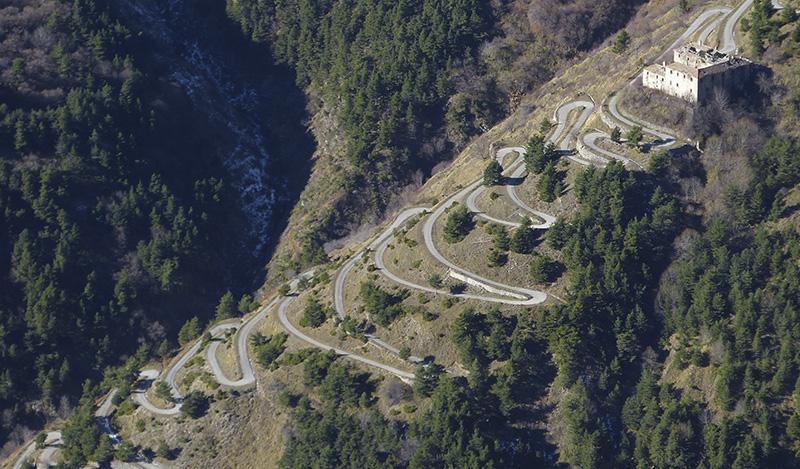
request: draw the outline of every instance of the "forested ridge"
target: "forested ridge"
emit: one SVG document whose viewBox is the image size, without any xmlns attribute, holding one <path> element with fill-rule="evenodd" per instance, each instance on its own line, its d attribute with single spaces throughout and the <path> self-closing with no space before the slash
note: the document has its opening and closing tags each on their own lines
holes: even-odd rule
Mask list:
<svg viewBox="0 0 800 469">
<path fill-rule="evenodd" d="M 800 156 L 795 139 L 774 136 L 752 157 L 753 179 L 743 191 L 732 190 L 727 196 L 728 214 L 710 221 L 703 234 L 692 239 L 682 257 L 671 268 L 670 283 L 662 286 L 658 303 L 663 317 L 665 341 L 670 338 L 673 355 L 671 376 L 688 369 L 711 373 L 713 386 L 699 396 L 668 381 L 659 384 L 656 378 L 659 367 L 645 369 L 635 392 L 624 405 L 623 419 L 633 438 L 633 457 L 647 464 L 713 467 L 792 467 L 797 465 L 800 446 L 800 369 L 798 365 L 798 305 L 800 247 L 797 226 L 773 227 L 774 221 L 787 215 L 783 200 L 786 190 L 800 182 Z"/>
<path fill-rule="evenodd" d="M 249 251 L 255 243 L 213 141 L 206 121 L 197 117 L 186 97 L 163 81 L 141 38 L 119 21 L 109 1 L 77 0 L 73 1 L 16 2 L 0 11 L 2 65 L 0 76 L 0 351 L 0 441 L 27 437 L 24 428 L 40 426 L 45 418 L 65 416 L 79 396 L 85 379 L 100 381 L 107 366 L 116 366 L 139 348 L 141 357 L 167 354 L 175 345 L 179 326 L 195 315 L 206 321 L 226 288 L 252 284 Z"/>
<path fill-rule="evenodd" d="M 798 268 L 797 185 L 800 181 L 800 155 L 796 122 L 798 28 L 796 15 L 771 12 L 767 2 L 758 2 L 750 17 L 752 50 L 779 73 L 761 73 L 758 90 L 747 96 L 718 96 L 712 103 L 694 110 L 693 130 L 705 151 L 652 155 L 648 173 L 628 172 L 615 162 L 602 170 L 586 169 L 572 185 L 580 205 L 577 214 L 557 222 L 546 234 L 546 241 L 563 252 L 570 288 L 566 303 L 530 313 L 532 317 L 499 320 L 497 311 L 463 311 L 450 335 L 469 373 L 466 378 L 453 378 L 433 367 L 418 370 L 415 392 L 432 396 L 431 409 L 406 427 L 394 420 L 372 419 L 365 433 L 337 432 L 333 428 L 354 428 L 345 416 L 361 414 L 365 401 L 351 407 L 323 399 L 313 412 L 305 402 L 282 464 L 290 468 L 312 463 L 300 456 L 314 447 L 333 448 L 327 467 L 392 465 L 398 467 L 512 467 L 556 465 L 557 459 L 579 467 L 687 467 L 712 468 L 797 467 L 800 454 L 800 369 L 798 361 Z M 539 355 L 522 369 L 501 337 L 517 338 L 521 327 L 532 332 Z M 544 417 L 535 410 L 544 404 L 542 383 L 564 393 Z M 456 225 L 464 210 L 454 209 L 446 227 L 463 238 Z M 547 440 L 535 431 L 536 427 L 551 432 Z M 485 181 L 497 177 L 487 170 Z M 337 414 L 343 423 L 331 424 Z"/>
<path fill-rule="evenodd" d="M 358 193 L 359 197 L 345 197 L 330 213 L 319 233 L 310 233 L 305 245 L 309 257 L 321 260 L 323 236 L 342 233 L 343 224 L 357 219 L 366 212 L 385 209 L 391 194 L 416 170 L 432 167 L 442 156 L 427 149 L 424 153 L 419 143 L 430 139 L 441 126 L 441 109 L 452 88 L 449 79 L 454 68 L 475 59 L 477 46 L 486 35 L 491 22 L 490 12 L 485 3 L 472 0 L 436 1 L 373 1 L 339 2 L 302 0 L 297 2 L 229 2 L 230 13 L 240 21 L 246 34 L 257 40 L 268 40 L 276 60 L 290 64 L 296 72 L 297 82 L 305 88 L 313 84 L 333 108 L 346 135 L 346 160 L 351 168 L 345 175 L 343 192 Z"/>
<path fill-rule="evenodd" d="M 638 2 L 631 1 L 579 2 L 570 8 L 537 1 L 508 1 L 486 2 L 472 0 L 420 1 L 357 0 L 353 1 L 310 0 L 232 0 L 227 2 L 229 15 L 240 23 L 246 36 L 269 44 L 274 60 L 292 65 L 298 83 L 332 110 L 344 132 L 345 156 L 341 186 L 333 203 L 297 230 L 301 232 L 302 254 L 293 260 L 303 263 L 324 259 L 323 243 L 346 234 L 349 228 L 383 213 L 401 187 L 429 174 L 435 165 L 456 155 L 472 137 L 484 132 L 516 106 L 522 94 L 549 80 L 561 62 L 592 46 L 620 27 Z"/>
<path fill-rule="evenodd" d="M 454 249 L 480 226 L 488 235 L 490 268 L 504 265 L 512 254 L 531 256 L 537 282 L 563 285 L 543 307 L 490 307 L 384 287 L 368 254 L 360 261 L 368 276 L 350 295 L 360 310 L 338 322 L 338 305 L 329 306 L 329 284 L 342 263 L 327 263 L 323 243 L 387 209 L 400 187 L 429 171 L 514 108 L 519 97 L 550 78 L 561 62 L 593 46 L 626 21 L 636 2 L 428 0 L 228 0 L 227 13 L 250 40 L 270 46 L 263 60 L 285 64 L 308 96 L 310 110 L 332 109 L 344 136 L 343 179 L 325 178 L 339 190 L 330 207 L 306 226 L 290 226 L 303 234 L 287 271 L 314 264 L 317 272 L 277 291 L 285 302 L 310 289 L 296 323 L 322 341 L 364 340 L 416 315 L 410 324 L 433 330 L 451 355 L 447 369 L 432 355 L 417 363 L 412 386 L 389 374 L 370 374 L 334 353 L 302 348 L 281 329 L 255 331 L 248 341 L 261 373 L 256 393 L 218 387 L 199 354 L 181 381 L 188 390 L 175 428 L 139 410 L 129 397 L 140 368 L 199 338 L 200 351 L 214 341 L 234 357 L 232 333 L 212 338 L 203 325 L 251 311 L 257 303 L 242 293 L 256 270 L 246 218 L 214 141 L 217 135 L 183 93 L 168 84 L 141 37 L 129 29 L 110 0 L 22 0 L 0 11 L 0 442 L 29 440 L 32 428 L 63 416 L 61 458 L 67 467 L 81 467 L 88 461 L 131 460 L 156 448 L 152 435 L 169 430 L 192 461 L 218 461 L 218 445 L 275 444 L 278 467 L 411 467 L 738 468 L 800 466 L 800 134 L 800 20 L 790 9 L 775 13 L 767 1 L 757 0 L 744 23 L 749 52 L 764 64 L 746 96 L 719 95 L 690 111 L 691 144 L 671 152 L 640 153 L 648 167 L 633 171 L 617 161 L 564 174 L 565 162 L 542 135 L 531 135 L 524 160 L 541 201 L 557 201 L 568 191 L 572 207 L 544 231 L 479 222 L 464 204 L 454 204 L 442 226 L 442 244 Z M 98 401 L 108 389 L 116 389 L 114 428 L 124 428 L 123 442 L 115 449 L 94 418 Z M 415 336 L 393 355 L 385 351 L 386 363 L 405 365 L 420 341 Z M 281 428 L 246 420 L 253 408 L 265 402 Z M 502 163 L 492 160 L 483 175 L 487 187 L 506 185 Z M 435 272 L 424 272 L 431 288 L 465 291 Z M 167 379 L 154 383 L 153 398 L 173 402 Z M 162 441 L 159 458 L 172 459 L 182 451 Z M 402 226 L 393 235 L 407 247 L 416 242 Z M 451 322 L 432 324 L 440 315 L 453 314 Z M 128 434 L 133 426 L 150 441 Z M 682 13 L 692 5 L 675 1 Z"/>
<path fill-rule="evenodd" d="M 654 272 L 667 260 L 670 244 L 681 222 L 679 204 L 658 182 L 625 170 L 620 163 L 611 163 L 605 170 L 586 169 L 574 186 L 583 209 L 575 217 L 560 221 L 546 234 L 546 243 L 565 251 L 565 264 L 573 287 L 565 304 L 524 316 L 506 316 L 500 310 L 476 311 L 466 307 L 455 321 L 451 334 L 460 362 L 469 369 L 466 377 L 449 376 L 436 364 L 418 367 L 414 392 L 431 398 L 430 409 L 406 426 L 373 413 L 363 431 L 353 434 L 351 412 L 363 416 L 371 411 L 370 389 L 358 388 L 364 395 L 358 403 L 337 398 L 346 393 L 321 390 L 319 409 L 303 398 L 296 409 L 296 428 L 281 462 L 284 467 L 304 467 L 318 462 L 324 467 L 384 467 L 520 467 L 552 464 L 557 450 L 565 459 L 582 467 L 618 467 L 629 463 L 618 443 L 622 431 L 621 410 L 640 370 L 638 355 L 657 338 L 653 308 L 646 306 L 653 295 Z M 549 412 L 543 398 L 554 379 L 570 390 L 561 402 L 567 433 L 558 449 L 545 436 Z M 322 449 L 324 460 L 314 459 L 312 448 Z"/>
<path fill-rule="evenodd" d="M 96 384 L 106 374 L 125 386 L 132 377 L 105 372 L 138 352 L 124 370 L 151 356 L 163 356 L 194 333 L 215 313 L 218 318 L 237 313 L 228 290 L 256 283 L 249 224 L 217 150 L 219 135 L 195 108 L 194 102 L 170 84 L 146 34 L 131 29 L 113 1 L 19 1 L 0 10 L 3 32 L 0 38 L 0 266 L 0 402 L 4 408 L 0 440 L 19 443 L 48 418 L 66 415 L 78 399 L 87 378 Z M 534 6 L 460 0 L 449 2 L 230 2 L 227 8 L 250 38 L 268 43 L 274 57 L 263 56 L 267 68 L 274 61 L 291 65 L 298 84 L 331 103 L 347 136 L 346 192 L 362 191 L 363 197 L 345 199 L 309 233 L 299 254 L 306 263 L 323 258 L 322 243 L 350 224 L 385 208 L 393 193 L 416 172 L 426 172 L 501 117 L 520 94 L 549 78 L 556 55 L 544 45 L 549 41 L 569 43 L 572 39 L 540 37 L 534 52 L 531 28 L 506 12 Z M 563 50 L 564 58 L 590 46 L 620 22 L 599 17 L 593 29 L 599 36 Z M 199 12 L 210 15 L 220 11 L 200 3 Z"/>
</svg>

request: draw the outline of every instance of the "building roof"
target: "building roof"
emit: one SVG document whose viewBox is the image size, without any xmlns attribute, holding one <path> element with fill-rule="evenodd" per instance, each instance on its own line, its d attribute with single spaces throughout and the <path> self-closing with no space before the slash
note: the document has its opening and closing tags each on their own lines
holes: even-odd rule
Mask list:
<svg viewBox="0 0 800 469">
<path fill-rule="evenodd" d="M 664 77 L 669 76 L 669 70 L 692 77 L 698 78 L 751 63 L 748 59 L 737 56 L 725 54 L 714 48 L 697 43 L 688 43 L 674 50 L 676 61 L 669 64 L 652 64 L 645 67 L 645 71 Z"/>
<path fill-rule="evenodd" d="M 692 42 L 675 49 L 674 55 L 677 61 L 669 66 L 672 67 L 679 63 L 697 70 L 702 70 L 711 67 L 722 69 L 731 68 L 751 63 L 750 61 L 742 57 L 728 54 L 719 51 L 715 48 L 694 42 Z M 698 76 L 695 72 L 694 76 Z"/>
<path fill-rule="evenodd" d="M 698 77 L 699 70 L 697 68 L 681 63 L 676 62 L 669 64 L 665 67 L 675 71 L 679 73 L 683 73 L 690 76 L 694 77 Z"/>
<path fill-rule="evenodd" d="M 664 68 L 662 65 L 658 64 L 652 64 L 647 66 L 646 66 L 644 70 L 645 70 L 658 75 L 664 75 Z"/>
<path fill-rule="evenodd" d="M 697 62 L 697 68 L 702 68 L 724 62 L 730 57 L 727 54 L 723 53 L 712 47 L 694 42 L 684 44 L 684 45 L 676 49 L 676 53 L 690 56 Z"/>
</svg>

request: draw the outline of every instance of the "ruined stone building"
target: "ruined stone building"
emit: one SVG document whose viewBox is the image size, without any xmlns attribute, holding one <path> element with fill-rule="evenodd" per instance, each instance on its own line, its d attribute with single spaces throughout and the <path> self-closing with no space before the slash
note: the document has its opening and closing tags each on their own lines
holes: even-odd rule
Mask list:
<svg viewBox="0 0 800 469">
<path fill-rule="evenodd" d="M 645 68 L 643 74 L 643 85 L 670 95 L 678 97 L 690 102 L 696 102 L 703 103 L 714 95 L 714 90 L 718 88 L 731 92 L 741 89 L 749 81 L 752 70 L 752 62 L 742 57 L 724 54 L 711 47 L 696 43 L 688 43 L 674 50 L 674 62 L 670 64 L 653 64 Z"/>
</svg>

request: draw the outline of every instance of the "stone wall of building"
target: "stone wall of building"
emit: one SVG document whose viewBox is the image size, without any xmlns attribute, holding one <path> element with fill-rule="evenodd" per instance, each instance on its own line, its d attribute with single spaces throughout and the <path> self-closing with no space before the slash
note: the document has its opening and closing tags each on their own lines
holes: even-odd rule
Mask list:
<svg viewBox="0 0 800 469">
<path fill-rule="evenodd" d="M 668 66 L 659 65 L 648 67 L 643 74 L 643 86 L 655 89 L 664 93 L 684 99 L 690 102 L 696 102 L 698 98 L 698 89 L 699 81 L 689 73 L 680 70 L 676 70 Z"/>
<path fill-rule="evenodd" d="M 688 44 L 673 51 L 675 63 L 647 66 L 642 74 L 643 86 L 654 89 L 669 95 L 675 96 L 690 102 L 704 102 L 713 97 L 716 89 L 723 89 L 730 92 L 740 89 L 751 80 L 751 62 L 741 57 L 729 56 L 709 47 L 696 44 Z"/>
</svg>

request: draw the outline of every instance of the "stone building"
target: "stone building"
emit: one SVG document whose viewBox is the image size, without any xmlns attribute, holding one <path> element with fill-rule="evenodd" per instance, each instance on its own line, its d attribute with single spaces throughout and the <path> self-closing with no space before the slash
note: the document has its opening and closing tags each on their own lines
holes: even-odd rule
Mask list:
<svg viewBox="0 0 800 469">
<path fill-rule="evenodd" d="M 711 47 L 696 43 L 688 43 L 674 50 L 674 62 L 670 64 L 652 64 L 645 68 L 643 74 L 643 86 L 658 90 L 664 93 L 681 98 L 687 101 L 703 103 L 713 96 L 715 89 L 719 88 L 731 92 L 740 89 L 750 81 L 752 69 L 752 62 L 742 57 L 725 54 Z"/>
</svg>

